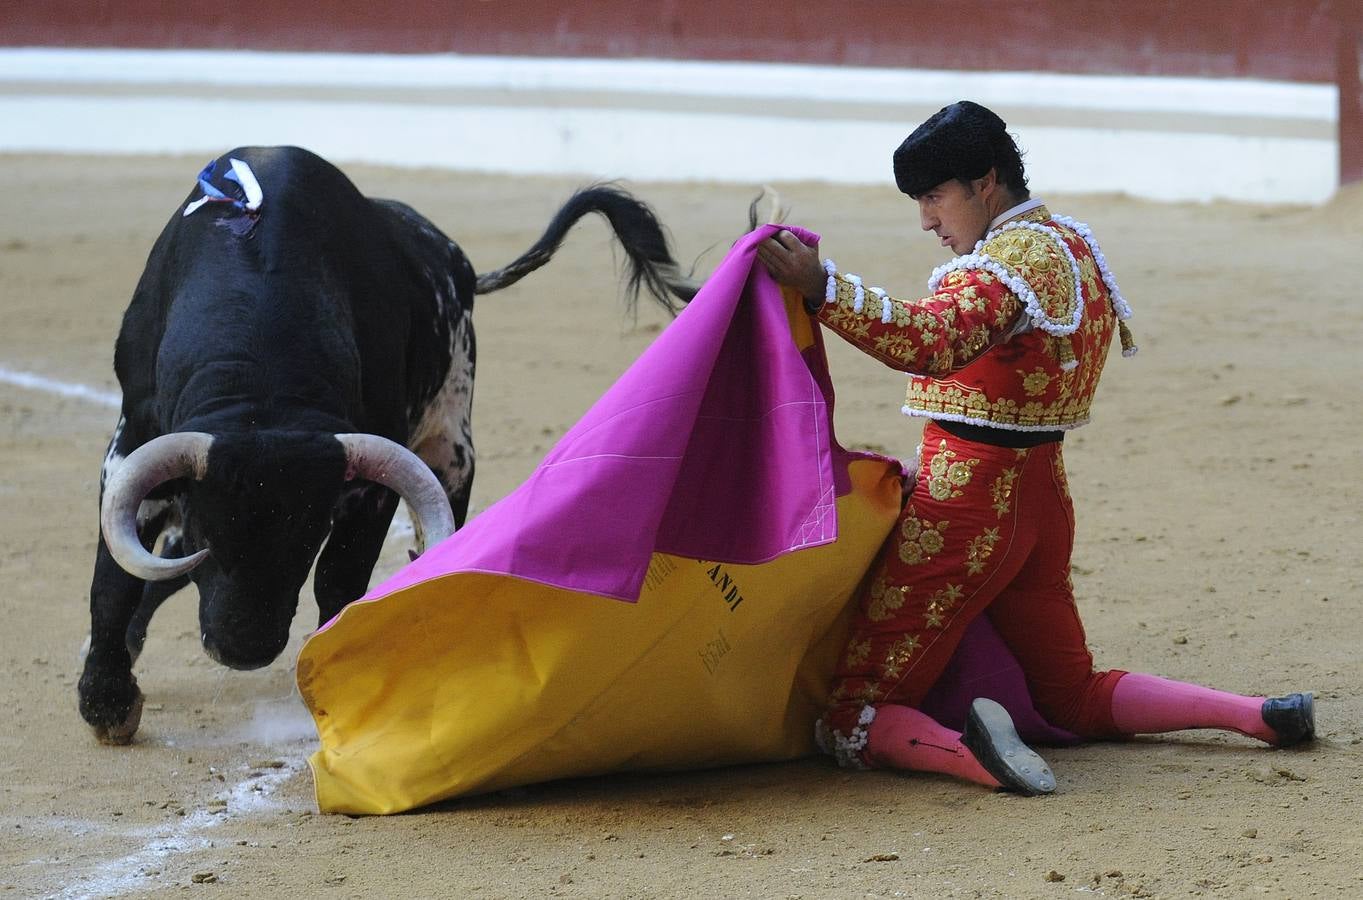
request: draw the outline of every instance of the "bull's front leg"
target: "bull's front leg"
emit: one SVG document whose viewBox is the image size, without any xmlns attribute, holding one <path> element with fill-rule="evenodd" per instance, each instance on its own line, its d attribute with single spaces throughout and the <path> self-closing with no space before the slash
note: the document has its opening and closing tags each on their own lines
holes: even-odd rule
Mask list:
<svg viewBox="0 0 1363 900">
<path fill-rule="evenodd" d="M 145 583 L 124 571 L 112 557 L 101 534 L 90 594 L 91 624 L 90 643 L 78 689 L 80 714 L 93 729 L 97 739 L 104 744 L 128 744 L 140 724 L 143 698 L 132 672 L 132 657 L 127 644 L 128 627 L 142 597 Z"/>
<path fill-rule="evenodd" d="M 147 582 L 140 601 L 131 619 L 126 638 L 126 642 L 132 662 L 136 662 L 144 646 L 151 617 L 168 598 L 190 583 L 190 577 L 185 575 L 166 581 Z M 167 558 L 177 558 L 187 555 L 183 550 L 183 544 L 179 541 L 166 543 L 166 548 L 160 555 Z"/>
<path fill-rule="evenodd" d="M 399 500 L 397 494 L 377 484 L 351 490 L 339 503 L 333 521 L 332 530 L 319 557 L 314 578 L 314 589 L 319 611 L 319 627 L 338 614 L 345 605 L 357 599 L 366 592 L 373 568 L 377 561 Z"/>
</svg>

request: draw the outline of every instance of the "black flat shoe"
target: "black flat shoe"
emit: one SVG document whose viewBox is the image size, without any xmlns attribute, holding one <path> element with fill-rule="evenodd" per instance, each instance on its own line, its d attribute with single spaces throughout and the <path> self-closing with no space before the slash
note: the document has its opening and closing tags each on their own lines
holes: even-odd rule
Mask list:
<svg viewBox="0 0 1363 900">
<path fill-rule="evenodd" d="M 1055 789 L 1055 777 L 1044 760 L 1021 740 L 1007 711 L 995 701 L 985 698 L 977 698 L 972 703 L 961 742 L 974 755 L 977 760 L 1005 789 L 1032 796 L 1052 793 Z"/>
<path fill-rule="evenodd" d="M 1287 747 L 1313 740 L 1315 735 L 1314 709 L 1313 694 L 1309 692 L 1289 694 L 1283 697 L 1269 698 L 1264 701 L 1261 708 L 1262 720 L 1277 733 L 1278 739 L 1275 745 L 1279 747 Z"/>
</svg>

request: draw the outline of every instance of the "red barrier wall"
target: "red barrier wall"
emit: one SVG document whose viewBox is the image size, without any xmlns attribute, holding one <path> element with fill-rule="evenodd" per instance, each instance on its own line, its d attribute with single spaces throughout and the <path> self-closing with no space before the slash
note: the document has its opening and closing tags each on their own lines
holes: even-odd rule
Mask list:
<svg viewBox="0 0 1363 900">
<path fill-rule="evenodd" d="M 1333 50 L 1340 11 L 1358 8 L 1360 0 L 1158 0 L 1107 3 L 1102 0 L 955 0 L 951 3 L 883 0 L 846 0 L 834 3 L 751 3 L 728 0 L 596 0 L 578 3 L 544 0 L 498 2 L 415 0 L 315 3 L 292 0 L 186 0 L 7 0 L 0 14 L 0 43 L 8 45 L 190 47 L 406 52 L 449 52 L 542 55 L 756 60 L 953 69 L 1053 70 L 1082 73 L 1176 74 L 1334 82 Z"/>
<path fill-rule="evenodd" d="M 752 3 L 729 0 L 594 0 L 569 4 L 558 0 L 339 0 L 314 3 L 295 0 L 7 0 L 0 9 L 0 45 L 155 47 L 368 52 L 459 53 L 770 61 L 896 67 L 1255 78 L 1340 84 L 1341 173 L 1349 180 L 1363 177 L 1363 100 L 1358 89 L 1363 0 L 959 0 L 846 0 L 834 3 Z"/>
</svg>

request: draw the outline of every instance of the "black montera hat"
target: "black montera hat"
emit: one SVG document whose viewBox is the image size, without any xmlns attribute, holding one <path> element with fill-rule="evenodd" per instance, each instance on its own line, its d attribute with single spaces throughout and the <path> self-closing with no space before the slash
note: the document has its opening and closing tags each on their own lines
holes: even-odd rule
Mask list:
<svg viewBox="0 0 1363 900">
<path fill-rule="evenodd" d="M 974 102 L 963 100 L 943 108 L 914 130 L 894 152 L 893 165 L 897 186 L 905 194 L 917 196 L 946 181 L 957 178 L 970 179 L 982 177 L 992 168 L 998 168 L 999 180 L 1016 189 L 1026 190 L 1019 153 L 1001 118 L 991 110 Z M 1014 171 L 1021 184 L 1014 184 Z"/>
</svg>

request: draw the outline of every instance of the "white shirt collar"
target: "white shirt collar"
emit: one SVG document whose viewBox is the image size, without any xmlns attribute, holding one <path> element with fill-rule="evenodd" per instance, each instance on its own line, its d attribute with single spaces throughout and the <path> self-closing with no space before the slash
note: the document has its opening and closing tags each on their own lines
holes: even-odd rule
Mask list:
<svg viewBox="0 0 1363 900">
<path fill-rule="evenodd" d="M 1014 218 L 1025 214 L 1044 205 L 1044 200 L 1034 198 L 1017 205 L 1003 212 L 992 220 L 987 230 L 991 231 L 1006 222 Z"/>
</svg>

